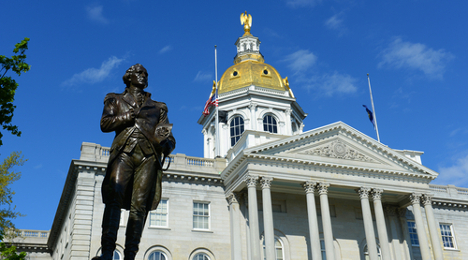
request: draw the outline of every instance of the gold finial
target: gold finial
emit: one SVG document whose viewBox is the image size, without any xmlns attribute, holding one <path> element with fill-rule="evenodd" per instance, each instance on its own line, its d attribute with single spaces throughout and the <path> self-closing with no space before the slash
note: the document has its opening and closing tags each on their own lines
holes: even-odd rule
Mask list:
<svg viewBox="0 0 468 260">
<path fill-rule="evenodd" d="M 249 13 L 249 15 L 247 15 L 247 11 L 244 12 L 246 13 L 241 13 L 240 17 L 241 23 L 241 25 L 244 25 L 244 31 L 245 31 L 244 35 L 250 35 L 250 29 L 252 25 L 252 17 Z"/>
</svg>

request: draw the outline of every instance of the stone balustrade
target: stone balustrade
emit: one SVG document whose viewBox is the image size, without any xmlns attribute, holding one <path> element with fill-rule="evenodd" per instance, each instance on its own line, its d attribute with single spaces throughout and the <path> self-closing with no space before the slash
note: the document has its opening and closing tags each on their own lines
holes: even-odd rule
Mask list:
<svg viewBox="0 0 468 260">
<path fill-rule="evenodd" d="M 164 162 L 164 169 L 170 164 L 169 168 L 168 173 L 172 172 L 189 171 L 195 172 L 215 174 L 219 174 L 226 166 L 226 160 L 222 158 L 218 158 L 214 159 L 188 156 L 179 153 L 174 155 L 170 155 Z M 103 163 L 107 163 L 110 153 L 110 147 L 103 147 L 98 144 L 86 142 L 82 142 L 80 160 L 85 161 L 99 162 Z"/>
</svg>

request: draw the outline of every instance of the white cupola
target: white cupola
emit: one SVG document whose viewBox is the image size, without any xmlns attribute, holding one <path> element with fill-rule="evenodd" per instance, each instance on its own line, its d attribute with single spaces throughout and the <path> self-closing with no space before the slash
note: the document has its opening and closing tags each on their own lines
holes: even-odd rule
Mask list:
<svg viewBox="0 0 468 260">
<path fill-rule="evenodd" d="M 219 121 L 218 125 L 220 142 L 219 155 L 224 158 L 230 149 L 235 145 L 245 131 L 256 131 L 256 140 L 252 140 L 251 145 L 258 145 L 284 137 L 302 133 L 304 125 L 303 121 L 307 115 L 298 104 L 289 85 L 288 78 L 282 78 L 276 69 L 271 65 L 264 63 L 264 58 L 260 51 L 260 42 L 258 38 L 250 34 L 251 15 L 248 30 L 244 27 L 245 34 L 236 41 L 237 53 L 234 59 L 234 64 L 223 73 L 218 83 L 219 107 Z M 210 114 L 206 116 L 202 115 L 197 122 L 203 126 L 204 144 L 204 158 L 213 158 L 217 156 L 216 143 L 215 106 L 210 108 Z"/>
</svg>

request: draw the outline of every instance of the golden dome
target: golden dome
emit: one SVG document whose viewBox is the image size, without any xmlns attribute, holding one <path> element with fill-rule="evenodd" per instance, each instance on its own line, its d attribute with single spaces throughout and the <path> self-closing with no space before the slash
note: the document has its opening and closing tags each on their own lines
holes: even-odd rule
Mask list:
<svg viewBox="0 0 468 260">
<path fill-rule="evenodd" d="M 227 69 L 222 76 L 218 83 L 218 94 L 221 94 L 253 85 L 260 87 L 281 91 L 289 91 L 290 97 L 295 98 L 289 86 L 287 77 L 283 79 L 275 68 L 268 64 L 264 63 L 264 58 L 260 51 L 260 43 L 259 39 L 251 34 L 250 30 L 252 23 L 252 17 L 245 12 L 245 14 L 241 14 L 241 24 L 244 24 L 244 35 L 237 40 L 235 44 L 237 47 L 237 54 L 234 59 L 234 65 Z"/>
<path fill-rule="evenodd" d="M 227 69 L 222 76 L 219 82 L 219 88 L 218 93 L 221 94 L 253 85 L 266 88 L 282 91 L 286 91 L 289 89 L 284 84 L 283 80 L 277 70 L 273 66 L 259 61 L 248 60 L 236 64 Z"/>
</svg>

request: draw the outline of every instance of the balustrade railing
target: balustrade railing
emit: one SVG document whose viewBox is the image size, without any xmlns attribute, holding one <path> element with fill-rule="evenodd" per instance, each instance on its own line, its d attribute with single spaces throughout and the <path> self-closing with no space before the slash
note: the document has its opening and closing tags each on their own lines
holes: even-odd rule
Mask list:
<svg viewBox="0 0 468 260">
<path fill-rule="evenodd" d="M 185 167 L 189 167 L 193 170 L 196 170 L 196 167 L 200 167 L 200 171 L 206 170 L 206 167 L 212 168 L 218 172 L 222 171 L 226 165 L 225 160 L 221 159 L 213 159 L 209 158 L 193 157 L 187 156 L 183 154 L 175 154 L 167 157 L 164 163 L 164 169 L 170 163 L 169 169 L 177 170 L 178 169 L 182 169 Z M 107 162 L 109 158 L 110 154 L 110 147 L 102 147 L 101 145 L 93 143 L 83 143 L 82 146 L 80 159 L 85 161 L 90 160 L 90 161 Z M 203 170 L 201 167 L 205 168 Z"/>
<path fill-rule="evenodd" d="M 48 238 L 49 234 L 49 231 L 28 230 L 18 230 L 17 233 L 18 236 L 26 238 Z"/>
<path fill-rule="evenodd" d="M 434 185 L 430 185 L 430 189 L 436 192 L 448 193 L 447 192 L 447 188 L 446 186 Z"/>
</svg>

